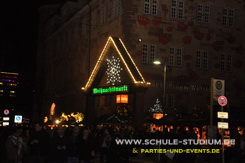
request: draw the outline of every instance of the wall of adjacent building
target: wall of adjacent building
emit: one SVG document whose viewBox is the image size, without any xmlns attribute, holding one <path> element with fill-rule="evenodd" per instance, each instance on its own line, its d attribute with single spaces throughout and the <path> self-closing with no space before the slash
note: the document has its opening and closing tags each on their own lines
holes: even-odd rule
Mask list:
<svg viewBox="0 0 245 163">
<path fill-rule="evenodd" d="M 44 21 L 42 21 L 41 29 L 39 55 L 40 62 L 39 73 L 43 75 L 40 89 L 40 94 L 45 101 L 40 102 L 41 108 L 47 112 L 52 102 L 57 102 L 61 111 L 80 110 L 84 111 L 86 107 L 85 97 L 80 88 L 85 84 L 109 36 L 121 37 L 146 80 L 153 83 L 145 93 L 144 98 L 144 105 L 143 112 L 147 112 L 154 103 L 157 98 L 162 96 L 163 80 L 163 67 L 152 64 L 152 60 L 159 59 L 166 61 L 168 65 L 167 70 L 167 82 L 166 87 L 167 111 L 171 113 L 182 112 L 193 113 L 196 107 L 204 112 L 208 111 L 210 92 L 210 77 L 226 80 L 226 95 L 230 102 L 230 107 L 242 107 L 244 104 L 244 74 L 245 71 L 243 49 L 244 51 L 244 2 L 239 0 L 233 1 L 223 0 L 210 1 L 176 1 L 176 7 L 171 0 L 161 1 L 149 1 L 150 11 L 149 15 L 145 13 L 145 0 L 139 0 L 129 1 L 123 0 L 119 1 L 115 0 L 93 0 L 89 3 L 85 3 L 69 1 L 61 6 L 53 8 L 46 6 L 42 7 L 40 11 L 45 10 L 46 14 L 50 10 L 54 12 Z M 208 6 L 209 21 L 206 23 L 197 16 L 199 4 L 203 7 Z M 222 54 L 231 55 L 231 70 L 221 70 L 221 61 Z M 207 61 L 209 66 L 197 68 L 197 51 L 201 52 L 201 62 L 203 62 L 203 52 L 207 52 L 208 56 Z M 228 12 L 233 11 L 233 16 L 227 16 L 234 21 L 233 25 L 223 25 L 224 9 Z M 155 47 L 153 51 L 154 58 L 143 60 L 143 56 L 150 56 L 151 52 L 150 50 L 151 46 Z M 176 54 L 178 49 L 182 50 L 180 56 L 180 65 L 176 65 L 178 55 Z M 156 14 L 152 14 L 153 2 L 157 2 L 157 7 Z M 178 10 L 182 11 L 181 2 L 183 2 L 183 16 L 178 14 Z M 173 18 L 173 8 L 176 8 L 175 18 Z M 142 48 L 147 44 L 148 50 Z M 170 54 L 172 49 L 174 49 L 174 54 Z M 174 63 L 171 67 L 171 64 L 174 59 Z M 40 12 L 41 16 L 45 14 Z"/>
</svg>

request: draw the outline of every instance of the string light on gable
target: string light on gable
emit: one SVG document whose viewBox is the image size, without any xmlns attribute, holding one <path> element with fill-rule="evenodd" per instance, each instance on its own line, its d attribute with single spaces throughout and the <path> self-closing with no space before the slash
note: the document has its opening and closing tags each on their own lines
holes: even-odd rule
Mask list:
<svg viewBox="0 0 245 163">
<path fill-rule="evenodd" d="M 112 56 L 112 59 L 106 59 L 107 61 L 107 70 L 106 72 L 108 77 L 107 80 L 107 84 L 110 84 L 115 85 L 116 82 L 121 82 L 121 79 L 120 74 L 121 70 L 123 70 L 120 65 L 120 59 L 118 58 L 114 58 L 116 57 Z"/>
</svg>

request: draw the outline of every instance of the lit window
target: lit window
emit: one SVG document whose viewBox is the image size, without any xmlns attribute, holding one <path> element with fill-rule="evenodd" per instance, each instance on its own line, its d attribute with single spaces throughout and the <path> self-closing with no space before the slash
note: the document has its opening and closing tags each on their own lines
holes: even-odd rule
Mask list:
<svg viewBox="0 0 245 163">
<path fill-rule="evenodd" d="M 1 90 L 0 90 L 1 93 L 5 91 Z"/>
<path fill-rule="evenodd" d="M 0 85 L 3 85 L 3 82 L 0 82 Z"/>
<path fill-rule="evenodd" d="M 223 9 L 223 20 L 222 21 L 224 26 L 233 26 L 234 24 L 234 10 L 227 9 Z"/>
<path fill-rule="evenodd" d="M 16 92 L 14 91 L 10 91 L 10 93 L 14 94 Z"/>
</svg>

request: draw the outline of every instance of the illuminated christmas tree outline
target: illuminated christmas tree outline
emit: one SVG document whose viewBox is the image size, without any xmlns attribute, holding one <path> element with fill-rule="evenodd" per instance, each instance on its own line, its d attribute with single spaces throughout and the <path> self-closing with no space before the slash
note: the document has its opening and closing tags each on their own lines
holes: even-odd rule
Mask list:
<svg viewBox="0 0 245 163">
<path fill-rule="evenodd" d="M 116 82 L 121 82 L 121 79 L 120 74 L 121 70 L 123 70 L 120 65 L 120 59 L 118 58 L 114 58 L 116 57 L 112 56 L 112 59 L 106 59 L 107 63 L 107 68 L 106 73 L 108 77 L 107 78 L 107 84 L 110 84 L 115 85 Z"/>
<path fill-rule="evenodd" d="M 163 113 L 162 106 L 160 103 L 160 101 L 157 97 L 156 102 L 153 107 L 151 107 L 149 111 L 152 113 Z"/>
</svg>

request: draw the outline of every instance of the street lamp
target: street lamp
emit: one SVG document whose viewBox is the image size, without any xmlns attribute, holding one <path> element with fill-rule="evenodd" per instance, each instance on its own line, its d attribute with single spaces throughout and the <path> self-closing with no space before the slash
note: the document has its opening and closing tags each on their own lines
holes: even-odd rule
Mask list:
<svg viewBox="0 0 245 163">
<path fill-rule="evenodd" d="M 163 101 L 163 107 L 167 108 L 166 107 L 166 71 L 167 67 L 166 64 L 167 66 L 166 62 L 163 62 L 164 66 L 163 67 L 164 78 L 163 81 L 164 79 L 163 92 L 163 99 L 164 103 Z M 161 61 L 157 60 L 156 59 L 153 63 L 156 65 L 158 65 L 162 64 Z"/>
</svg>

